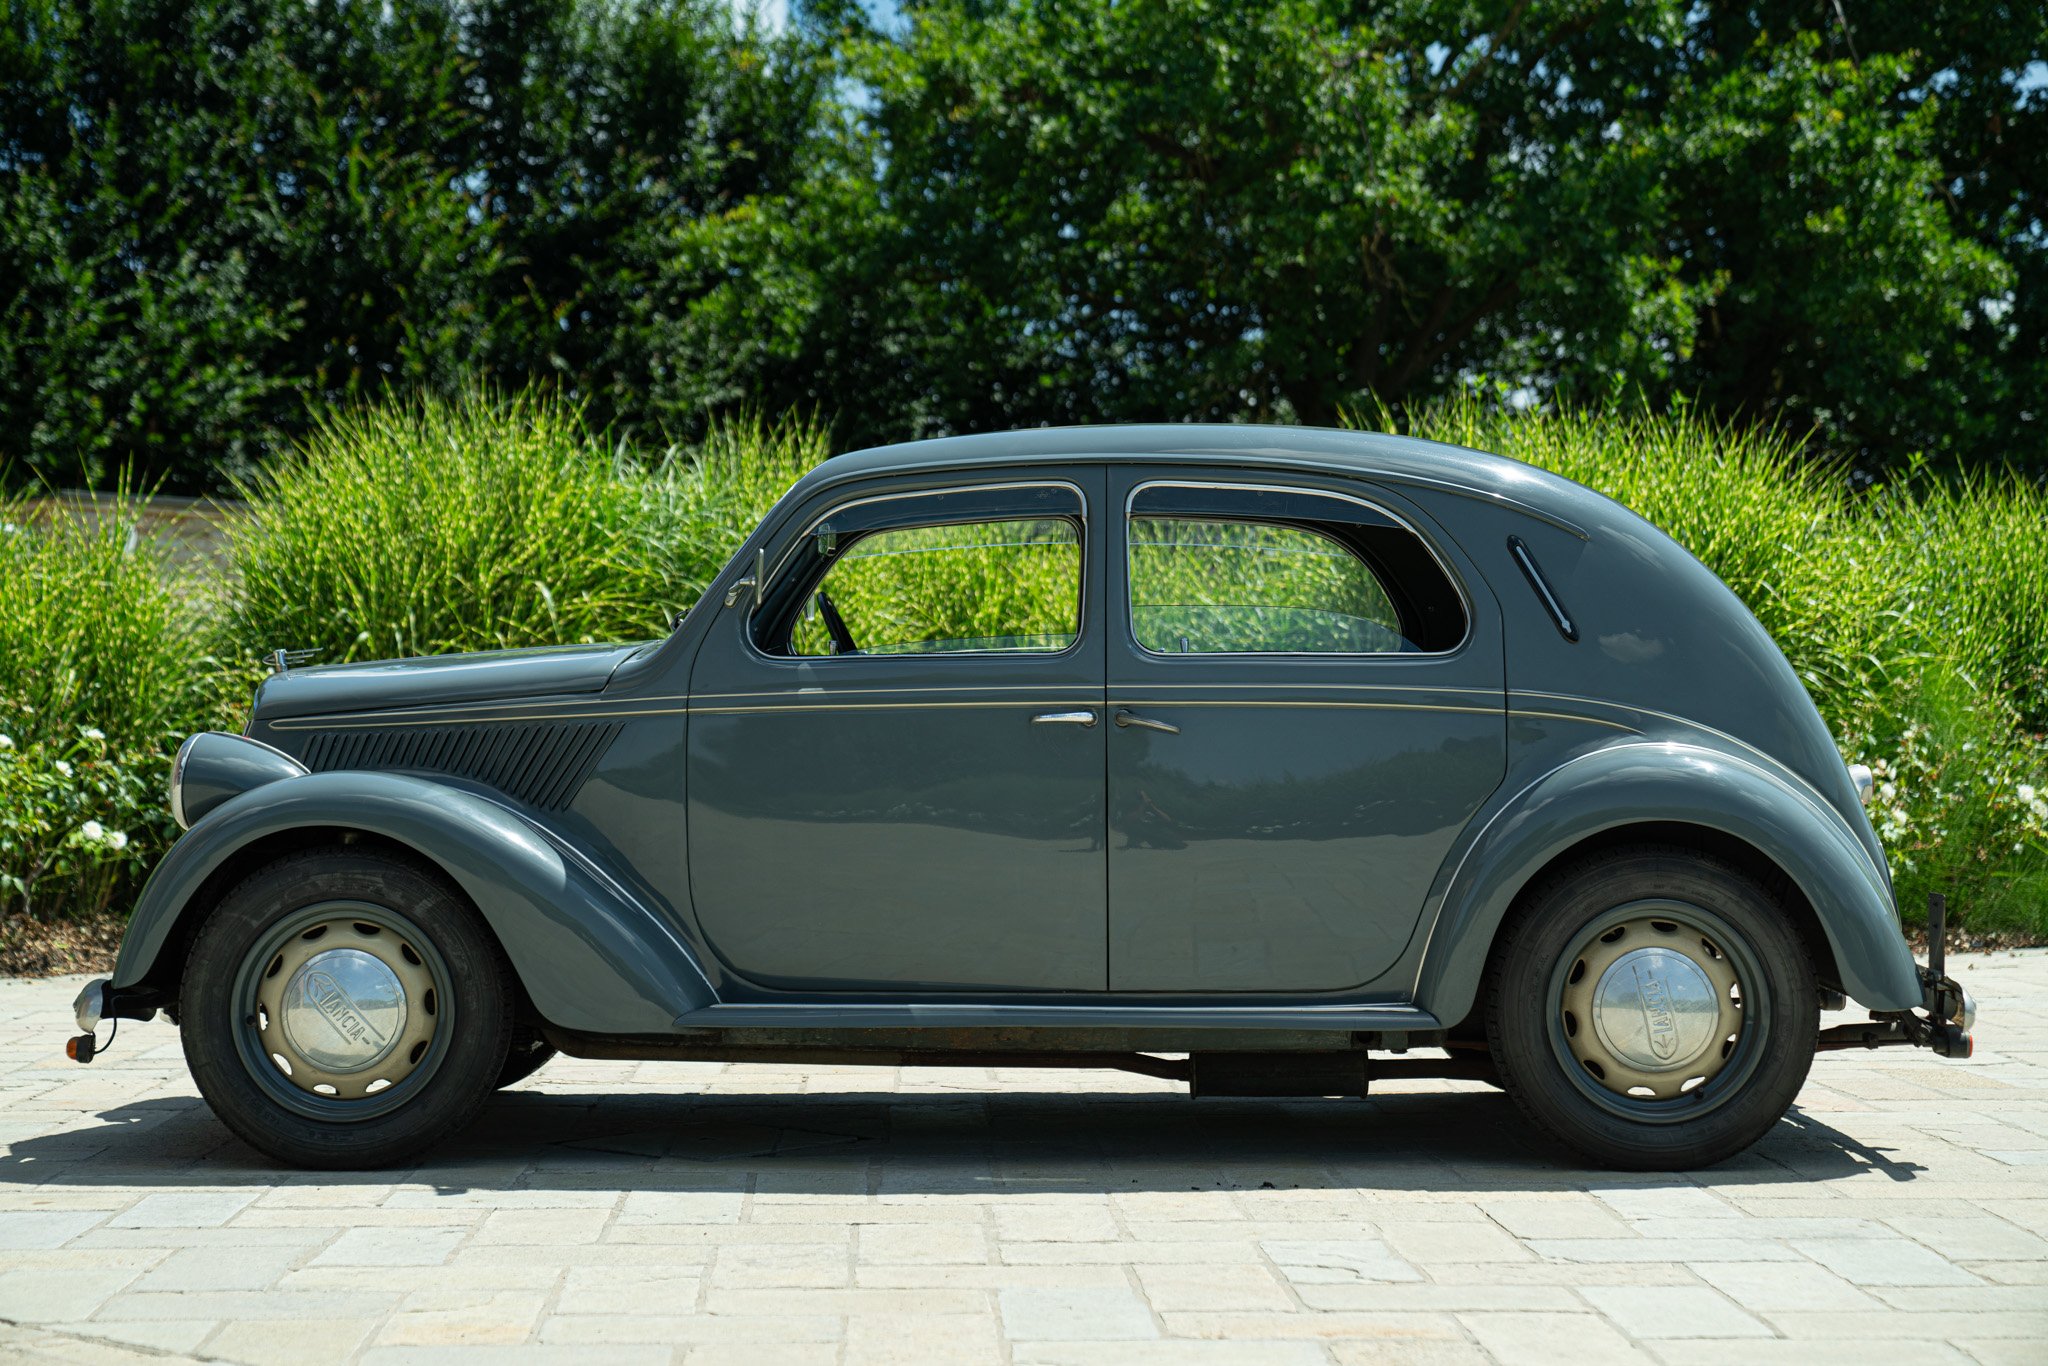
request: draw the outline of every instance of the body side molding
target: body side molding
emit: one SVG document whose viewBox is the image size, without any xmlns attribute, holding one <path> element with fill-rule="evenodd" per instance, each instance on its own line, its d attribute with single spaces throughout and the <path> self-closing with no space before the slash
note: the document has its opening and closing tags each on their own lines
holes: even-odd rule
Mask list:
<svg viewBox="0 0 2048 1366">
<path fill-rule="evenodd" d="M 815 1001 L 789 1004 L 720 1003 L 680 1016 L 673 1022 L 676 1029 L 772 1028 L 777 1029 L 966 1029 L 982 1027 L 1362 1031 L 1403 1033 L 1432 1031 L 1442 1027 L 1435 1016 L 1411 1006 L 1396 1004 L 1226 1005 L 1069 1004 L 942 1002 L 920 1003 L 840 1003 Z"/>
</svg>

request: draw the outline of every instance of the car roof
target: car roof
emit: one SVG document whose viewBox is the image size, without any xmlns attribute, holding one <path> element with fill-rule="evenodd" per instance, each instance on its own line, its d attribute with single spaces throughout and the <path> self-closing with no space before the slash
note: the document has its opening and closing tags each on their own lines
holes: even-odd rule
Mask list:
<svg viewBox="0 0 2048 1366">
<path fill-rule="evenodd" d="M 1587 524 L 1604 520 L 1601 510 L 1615 507 L 1608 499 L 1565 478 L 1513 459 L 1453 445 L 1376 432 L 1257 424 L 1189 424 L 1050 427 L 912 441 L 851 452 L 828 459 L 810 478 L 822 482 L 869 475 L 1095 459 L 1119 463 L 1177 462 L 1310 469 L 1442 488 L 1513 505 L 1584 539 Z"/>
</svg>

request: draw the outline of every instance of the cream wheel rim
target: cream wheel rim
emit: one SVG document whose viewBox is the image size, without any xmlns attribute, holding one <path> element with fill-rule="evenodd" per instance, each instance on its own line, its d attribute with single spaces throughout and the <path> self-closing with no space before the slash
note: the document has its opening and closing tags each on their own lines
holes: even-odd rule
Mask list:
<svg viewBox="0 0 2048 1366">
<path fill-rule="evenodd" d="M 1569 1052 L 1595 1083 L 1613 1094 L 1641 1101 L 1671 1101 L 1712 1081 L 1735 1055 L 1744 1027 L 1742 985 L 1732 957 L 1714 936 L 1677 918 L 1650 913 L 1609 924 L 1580 944 L 1565 972 L 1559 1007 L 1561 1026 Z"/>
<path fill-rule="evenodd" d="M 441 1018 L 441 1002 L 426 958 L 397 930 L 368 919 L 339 913 L 312 922 L 275 950 L 257 981 L 254 1025 L 260 1047 L 278 1073 L 298 1090 L 333 1100 L 354 1100 L 377 1095 L 407 1079 L 428 1054 Z"/>
</svg>

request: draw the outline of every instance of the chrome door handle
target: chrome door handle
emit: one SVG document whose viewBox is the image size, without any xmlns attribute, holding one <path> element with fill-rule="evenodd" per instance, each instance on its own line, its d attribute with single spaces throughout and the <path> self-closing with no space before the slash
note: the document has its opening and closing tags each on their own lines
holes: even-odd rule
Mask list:
<svg viewBox="0 0 2048 1366">
<path fill-rule="evenodd" d="M 1180 734 L 1180 727 L 1166 722 L 1141 716 L 1126 709 L 1119 709 L 1115 712 L 1114 721 L 1119 728 L 1138 727 L 1173 734 Z"/>
<path fill-rule="evenodd" d="M 1030 718 L 1033 725 L 1050 724 L 1072 724 L 1087 727 L 1093 727 L 1097 721 L 1096 713 L 1091 710 L 1075 710 L 1042 713 Z"/>
</svg>

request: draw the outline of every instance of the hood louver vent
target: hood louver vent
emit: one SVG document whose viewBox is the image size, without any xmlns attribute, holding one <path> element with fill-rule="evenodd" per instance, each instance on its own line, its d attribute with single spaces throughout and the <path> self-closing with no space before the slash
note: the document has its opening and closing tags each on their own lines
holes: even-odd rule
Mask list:
<svg viewBox="0 0 2048 1366">
<path fill-rule="evenodd" d="M 301 760 L 314 772 L 338 770 L 409 770 L 450 774 L 478 782 L 536 808 L 552 810 L 566 808 L 623 726 L 619 721 L 569 724 L 489 724 L 319 732 L 312 737 Z"/>
</svg>

